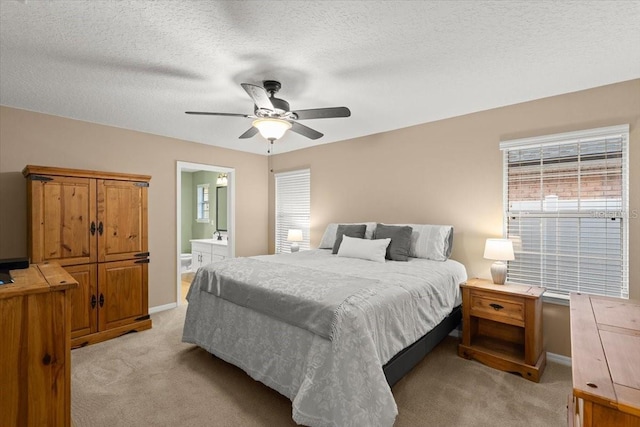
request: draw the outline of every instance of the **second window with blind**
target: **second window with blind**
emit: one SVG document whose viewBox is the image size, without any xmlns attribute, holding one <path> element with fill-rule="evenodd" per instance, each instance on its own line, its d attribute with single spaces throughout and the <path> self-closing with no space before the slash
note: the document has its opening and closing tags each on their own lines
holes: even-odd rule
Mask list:
<svg viewBox="0 0 640 427">
<path fill-rule="evenodd" d="M 310 249 L 310 170 L 307 169 L 293 171 L 280 173 L 275 174 L 275 253 L 287 253 L 291 251 L 291 245 L 293 242 L 288 239 L 290 230 L 302 230 L 302 241 L 297 241 L 300 250 L 306 250 Z"/>
<path fill-rule="evenodd" d="M 617 126 L 503 142 L 500 147 L 504 152 L 504 224 L 507 237 L 514 242 L 515 260 L 508 263 L 508 281 L 545 287 L 549 296 L 563 299 L 573 292 L 628 298 L 628 221 L 630 216 L 628 198 L 628 125 Z"/>
</svg>

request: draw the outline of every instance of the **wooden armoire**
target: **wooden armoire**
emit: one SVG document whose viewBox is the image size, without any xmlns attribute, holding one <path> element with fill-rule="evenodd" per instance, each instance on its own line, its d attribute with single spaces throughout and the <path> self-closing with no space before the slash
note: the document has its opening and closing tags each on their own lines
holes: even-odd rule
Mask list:
<svg viewBox="0 0 640 427">
<path fill-rule="evenodd" d="M 78 288 L 71 291 L 71 347 L 75 348 L 117 337 L 127 333 L 151 328 L 151 320 L 148 311 L 148 241 L 147 199 L 150 176 L 125 174 L 29 165 L 24 168 L 23 173 L 27 180 L 29 254 L 31 263 L 54 261 L 62 265 L 79 284 Z"/>
</svg>

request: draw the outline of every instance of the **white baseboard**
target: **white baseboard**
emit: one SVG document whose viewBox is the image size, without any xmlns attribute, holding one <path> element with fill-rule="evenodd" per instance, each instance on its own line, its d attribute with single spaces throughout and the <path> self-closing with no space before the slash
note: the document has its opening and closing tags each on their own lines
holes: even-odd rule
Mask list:
<svg viewBox="0 0 640 427">
<path fill-rule="evenodd" d="M 159 306 L 151 307 L 149 309 L 149 314 L 151 314 L 167 310 L 172 309 L 177 307 L 177 303 L 173 302 L 175 303 L 171 303 Z"/>
<path fill-rule="evenodd" d="M 571 366 L 571 358 L 566 356 L 561 355 L 549 352 L 547 352 L 547 360 L 551 361 L 567 366 Z"/>
</svg>

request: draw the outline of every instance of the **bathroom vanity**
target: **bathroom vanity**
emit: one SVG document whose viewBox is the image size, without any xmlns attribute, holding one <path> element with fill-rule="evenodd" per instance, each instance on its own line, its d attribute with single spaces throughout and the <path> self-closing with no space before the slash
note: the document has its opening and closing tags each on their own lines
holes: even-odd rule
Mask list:
<svg viewBox="0 0 640 427">
<path fill-rule="evenodd" d="M 206 265 L 214 261 L 218 261 L 229 257 L 228 252 L 228 240 L 206 239 L 195 239 L 190 240 L 191 244 L 192 262 L 191 269 L 195 271 L 202 266 Z"/>
</svg>

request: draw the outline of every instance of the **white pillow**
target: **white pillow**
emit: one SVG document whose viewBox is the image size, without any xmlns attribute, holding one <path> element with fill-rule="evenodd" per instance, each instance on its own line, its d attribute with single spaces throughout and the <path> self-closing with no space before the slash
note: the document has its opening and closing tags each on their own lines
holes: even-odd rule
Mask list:
<svg viewBox="0 0 640 427">
<path fill-rule="evenodd" d="M 317 247 L 320 249 L 332 249 L 334 245 L 336 238 L 337 229 L 339 224 L 366 224 L 366 229 L 364 239 L 372 239 L 376 226 L 376 222 L 367 222 L 365 223 L 331 223 L 327 225 L 319 246 Z"/>
<path fill-rule="evenodd" d="M 391 241 L 390 238 L 371 240 L 366 239 L 354 238 L 345 235 L 337 253 L 338 257 L 345 257 L 356 258 L 380 262 L 385 262 L 386 250 Z"/>
<path fill-rule="evenodd" d="M 409 252 L 409 257 L 421 258 L 439 261 L 444 261 L 448 259 L 451 253 L 453 237 L 453 226 L 447 225 L 411 224 L 389 224 L 392 225 L 407 225 L 412 227 L 411 245 Z"/>
</svg>

